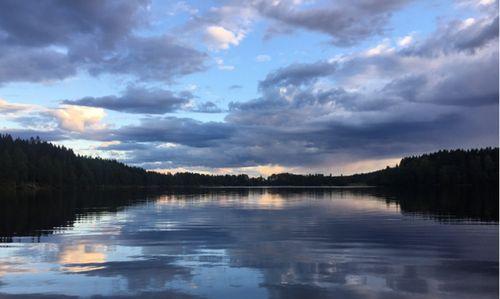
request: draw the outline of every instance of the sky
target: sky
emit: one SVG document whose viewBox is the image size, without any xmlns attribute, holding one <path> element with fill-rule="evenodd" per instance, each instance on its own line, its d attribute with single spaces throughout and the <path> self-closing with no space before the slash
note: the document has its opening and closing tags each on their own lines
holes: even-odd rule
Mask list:
<svg viewBox="0 0 500 299">
<path fill-rule="evenodd" d="M 201 173 L 267 175 L 279 172 L 341 174 L 363 172 L 396 165 L 402 157 L 444 149 L 499 146 L 499 79 L 498 0 L 277 0 L 175 1 L 145 0 L 111 1 L 92 0 L 58 1 L 54 0 L 32 1 L 2 0 L 0 4 L 0 132 L 23 138 L 34 136 L 72 148 L 79 154 L 115 159 L 133 165 L 164 172 L 193 171 Z"/>
</svg>

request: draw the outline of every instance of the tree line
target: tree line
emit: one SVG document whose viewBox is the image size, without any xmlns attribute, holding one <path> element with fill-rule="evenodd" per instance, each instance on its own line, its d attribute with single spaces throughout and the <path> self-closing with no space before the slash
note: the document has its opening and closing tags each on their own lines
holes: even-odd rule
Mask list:
<svg viewBox="0 0 500 299">
<path fill-rule="evenodd" d="M 209 175 L 189 172 L 170 174 L 163 174 L 129 166 L 114 160 L 77 155 L 70 149 L 43 141 L 38 138 L 16 139 L 9 135 L 0 135 L 0 186 L 12 188 L 29 186 L 38 187 L 53 187 L 134 186 L 264 186 L 305 186 L 390 185 L 406 186 L 411 185 L 485 185 L 498 186 L 498 175 L 499 169 L 498 148 L 489 148 L 466 150 L 444 150 L 430 154 L 403 158 L 399 165 L 374 172 L 344 176 L 337 176 L 318 174 L 301 175 L 288 173 L 274 174 L 268 177 L 250 177 L 246 174 L 234 175 Z"/>
</svg>

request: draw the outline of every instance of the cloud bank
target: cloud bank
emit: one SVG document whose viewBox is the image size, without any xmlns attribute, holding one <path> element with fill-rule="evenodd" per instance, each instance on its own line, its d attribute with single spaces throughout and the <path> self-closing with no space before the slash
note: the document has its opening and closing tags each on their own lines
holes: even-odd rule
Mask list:
<svg viewBox="0 0 500 299">
<path fill-rule="evenodd" d="M 54 0 L 28 4 L 16 1 L 0 1 L 0 83 L 19 81 L 38 82 L 64 79 L 83 71 L 95 76 L 103 74 L 126 75 L 145 82 L 131 84 L 118 94 L 105 96 L 86 96 L 62 101 L 59 106 L 45 109 L 30 109 L 20 104 L 0 100 L 0 109 L 17 127 L 6 130 L 20 136 L 39 135 L 50 140 L 81 139 L 103 142 L 108 145 L 105 149 L 122 153 L 125 162 L 152 168 L 257 168 L 266 165 L 275 169 L 326 169 L 362 160 L 388 160 L 405 155 L 447 148 L 498 145 L 498 101 L 499 93 L 498 2 L 460 1 L 456 4 L 475 9 L 474 17 L 441 20 L 435 31 L 423 36 L 412 33 L 392 38 L 380 38 L 380 43 L 329 57 L 279 66 L 262 77 L 258 84 L 258 95 L 251 99 L 236 99 L 224 107 L 186 91 L 177 91 L 166 86 L 177 78 L 204 70 L 211 51 L 217 53 L 213 67 L 233 71 L 235 66 L 224 65 L 224 53 L 241 45 L 250 35 L 254 23 L 264 20 L 267 38 L 299 31 L 320 33 L 327 37 L 332 47 L 348 47 L 385 34 L 391 15 L 409 5 L 411 1 L 315 1 L 230 1 L 202 12 L 189 13 L 190 19 L 180 27 L 186 35 L 199 33 L 209 49 L 208 54 L 186 43 L 184 37 L 166 33 L 139 35 L 136 30 L 148 27 L 149 1 L 106 2 L 74 1 L 55 6 Z M 108 124 L 106 110 L 138 115 L 136 121 L 121 125 Z M 224 119 L 200 121 L 188 113 L 224 113 Z M 277 58 L 262 54 L 251 56 L 252 61 L 274 63 Z M 226 85 L 233 93 L 243 88 L 240 84 Z M 158 81 L 164 85 L 147 85 Z"/>
</svg>

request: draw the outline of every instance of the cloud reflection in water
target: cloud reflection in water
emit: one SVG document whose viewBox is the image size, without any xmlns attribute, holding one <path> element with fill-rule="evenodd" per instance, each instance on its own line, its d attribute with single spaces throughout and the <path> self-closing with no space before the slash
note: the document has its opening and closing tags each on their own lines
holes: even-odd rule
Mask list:
<svg viewBox="0 0 500 299">
<path fill-rule="evenodd" d="M 384 195 L 370 190 L 298 189 L 260 189 L 228 190 L 222 189 L 206 191 L 176 191 L 123 205 L 119 201 L 128 201 L 124 195 L 117 196 L 116 202 L 109 202 L 109 210 L 101 208 L 94 212 L 79 214 L 77 222 L 55 234 L 42 235 L 39 243 L 24 243 L 32 239 L 22 237 L 0 249 L 0 258 L 19 261 L 16 265 L 2 264 L 0 280 L 0 294 L 52 294 L 114 297 L 139 296 L 186 298 L 192 297 L 285 298 L 465 298 L 496 298 L 498 294 L 498 222 L 476 222 L 470 221 L 442 222 L 437 214 L 435 219 L 404 213 L 407 205 L 401 195 Z M 16 271 L 16 268 L 37 270 L 28 272 Z"/>
</svg>

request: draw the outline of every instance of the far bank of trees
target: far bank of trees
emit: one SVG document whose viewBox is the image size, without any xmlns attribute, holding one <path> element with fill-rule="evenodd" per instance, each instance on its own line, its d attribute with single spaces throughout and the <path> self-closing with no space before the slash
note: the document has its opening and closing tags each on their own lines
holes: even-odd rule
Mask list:
<svg viewBox="0 0 500 299">
<path fill-rule="evenodd" d="M 499 153 L 498 148 L 486 148 L 482 149 L 460 150 L 442 150 L 431 154 L 427 154 L 403 158 L 398 166 L 393 168 L 389 168 L 365 175 L 367 182 L 376 185 L 478 185 L 486 184 L 498 186 L 499 176 Z"/>
<path fill-rule="evenodd" d="M 498 156 L 498 148 L 490 148 L 467 150 L 443 150 L 435 153 L 403 158 L 398 166 L 369 173 L 346 176 L 335 176 L 319 174 L 301 175 L 286 173 L 274 174 L 267 178 L 259 177 L 254 178 L 244 174 L 238 175 L 208 175 L 193 173 L 162 174 L 148 171 L 141 168 L 128 166 L 117 161 L 77 155 L 70 149 L 43 141 L 38 138 L 32 138 L 28 140 L 15 139 L 8 135 L 0 135 L 0 186 L 12 188 L 30 186 L 59 188 L 64 187 L 125 186 L 277 186 L 298 186 L 393 185 L 399 186 L 420 185 L 479 185 L 498 186 L 499 161 Z"/>
</svg>

